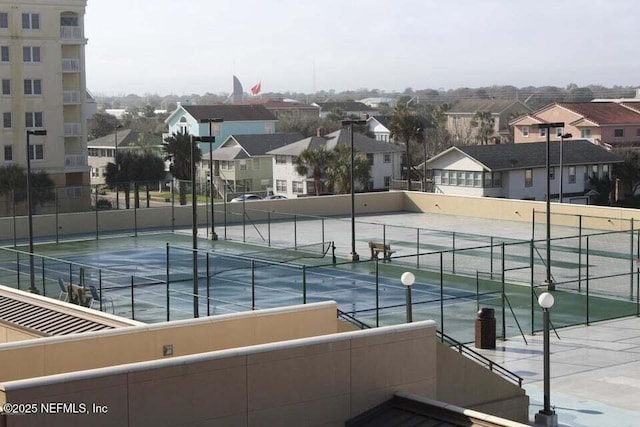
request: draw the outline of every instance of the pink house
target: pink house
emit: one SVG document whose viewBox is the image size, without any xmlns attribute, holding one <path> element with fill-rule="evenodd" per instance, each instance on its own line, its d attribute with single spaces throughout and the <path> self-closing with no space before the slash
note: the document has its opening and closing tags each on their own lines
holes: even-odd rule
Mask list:
<svg viewBox="0 0 640 427">
<path fill-rule="evenodd" d="M 552 141 L 560 139 L 560 135 L 570 133 L 575 138 L 586 139 L 598 145 L 613 146 L 627 146 L 640 144 L 640 102 L 587 102 L 583 103 L 555 103 L 544 107 L 532 113 L 520 117 L 510 122 L 514 127 L 514 143 L 539 142 L 546 141 L 546 129 L 539 129 L 536 125 L 543 123 L 564 122 L 565 127 L 551 130 L 550 138 Z"/>
</svg>

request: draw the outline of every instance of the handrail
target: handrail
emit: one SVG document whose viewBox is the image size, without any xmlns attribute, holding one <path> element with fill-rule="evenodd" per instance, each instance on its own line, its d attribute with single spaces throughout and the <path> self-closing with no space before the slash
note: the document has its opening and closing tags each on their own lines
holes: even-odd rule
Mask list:
<svg viewBox="0 0 640 427">
<path fill-rule="evenodd" d="M 369 325 L 352 316 L 345 312 L 339 309 L 337 309 L 337 317 L 342 319 L 356 326 L 360 329 L 369 329 L 373 327 Z"/>
<path fill-rule="evenodd" d="M 485 366 L 492 372 L 494 372 L 515 383 L 522 388 L 523 378 L 513 372 L 494 362 L 490 359 L 475 351 L 470 348 L 438 330 L 436 332 L 437 337 L 441 339 L 442 342 L 446 342 L 453 347 L 460 353 L 465 355 Z"/>
</svg>

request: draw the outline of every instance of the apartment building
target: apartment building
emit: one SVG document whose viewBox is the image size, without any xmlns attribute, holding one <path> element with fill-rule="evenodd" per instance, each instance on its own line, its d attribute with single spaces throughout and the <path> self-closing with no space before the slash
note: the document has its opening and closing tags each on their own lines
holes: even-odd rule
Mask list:
<svg viewBox="0 0 640 427">
<path fill-rule="evenodd" d="M 68 209 L 81 209 L 89 207 L 89 168 L 87 162 L 87 96 L 86 86 L 84 20 L 86 0 L 31 0 L 27 2 L 8 1 L 0 0 L 0 70 L 1 88 L 0 105 L 3 126 L 0 130 L 2 150 L 2 164 L 26 165 L 27 145 L 27 130 L 46 130 L 46 136 L 32 135 L 29 139 L 31 167 L 33 171 L 46 171 L 58 188 L 65 187 L 57 193 L 58 203 Z"/>
</svg>

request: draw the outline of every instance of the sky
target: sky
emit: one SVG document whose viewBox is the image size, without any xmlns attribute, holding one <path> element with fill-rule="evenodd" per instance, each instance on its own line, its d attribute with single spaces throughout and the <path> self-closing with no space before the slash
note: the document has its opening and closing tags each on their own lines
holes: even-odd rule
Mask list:
<svg viewBox="0 0 640 427">
<path fill-rule="evenodd" d="M 179 95 L 232 92 L 232 75 L 240 79 L 246 92 L 260 81 L 263 92 L 304 92 L 357 90 L 363 88 L 391 92 L 412 89 L 449 89 L 498 85 L 531 86 L 603 85 L 640 86 L 640 13 L 635 0 L 281 0 L 88 0 L 85 18 L 87 85 L 92 92 L 102 95 L 144 94 Z"/>
</svg>

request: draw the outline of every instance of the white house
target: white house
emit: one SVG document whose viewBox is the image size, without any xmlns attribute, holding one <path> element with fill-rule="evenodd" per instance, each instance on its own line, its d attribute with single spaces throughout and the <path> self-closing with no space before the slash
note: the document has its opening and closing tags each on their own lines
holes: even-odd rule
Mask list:
<svg viewBox="0 0 640 427">
<path fill-rule="evenodd" d="M 392 137 L 392 133 L 389 128 L 390 124 L 391 118 L 390 116 L 385 116 L 375 115 L 377 116 L 372 116 L 367 119 L 367 125 L 370 132 L 372 132 L 376 140 L 388 142 L 394 142 Z"/>
<path fill-rule="evenodd" d="M 350 146 L 351 142 L 351 134 L 349 130 L 341 129 L 323 136 L 318 135 L 303 139 L 294 143 L 272 150 L 267 153 L 273 155 L 273 183 L 274 193 L 284 195 L 290 198 L 308 194 L 315 194 L 313 178 L 299 175 L 295 170 L 294 159 L 306 149 L 324 146 L 327 150 L 331 150 L 339 144 Z M 402 148 L 386 142 L 375 140 L 359 133 L 353 133 L 354 150 L 367 156 L 371 165 L 370 180 L 366 190 L 383 190 L 389 188 L 391 180 L 400 178 L 401 166 Z"/>
<path fill-rule="evenodd" d="M 498 197 L 515 199 L 546 200 L 546 144 L 532 143 L 530 144 L 506 144 L 475 146 L 456 146 L 448 149 L 427 161 L 427 167 L 432 170 L 435 193 L 476 196 Z M 550 198 L 557 198 L 559 194 L 561 176 L 563 181 L 562 190 L 563 200 L 584 203 L 587 199 L 589 176 L 611 177 L 612 164 L 623 161 L 609 151 L 586 140 L 570 140 L 562 143 L 562 164 L 560 164 L 561 142 L 550 143 Z"/>
</svg>

